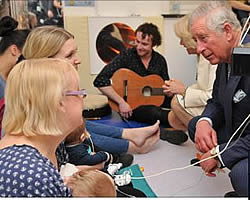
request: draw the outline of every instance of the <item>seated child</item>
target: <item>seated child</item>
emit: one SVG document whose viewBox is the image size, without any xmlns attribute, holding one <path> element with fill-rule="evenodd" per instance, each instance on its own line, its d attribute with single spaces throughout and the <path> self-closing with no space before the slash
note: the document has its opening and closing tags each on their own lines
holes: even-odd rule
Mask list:
<svg viewBox="0 0 250 200">
<path fill-rule="evenodd" d="M 77 128 L 78 129 L 74 131 L 74 134 L 70 134 L 65 140 L 65 144 L 66 150 L 69 156 L 69 160 L 71 164 L 78 165 L 94 165 L 99 164 L 103 162 L 107 165 L 113 161 L 113 157 L 110 153 L 103 151 L 99 151 L 95 152 L 96 147 L 94 145 L 91 140 L 90 136 L 86 130 L 84 124 L 83 124 Z"/>
<path fill-rule="evenodd" d="M 107 152 L 101 151 L 96 151 L 98 152 L 92 151 L 96 148 L 94 145 L 91 141 L 92 140 L 88 140 L 90 137 L 88 133 L 85 128 L 84 124 L 83 124 L 76 129 L 78 130 L 74 130 L 73 133 L 66 137 L 65 142 L 65 147 L 67 152 L 69 156 L 69 162 L 75 165 L 95 165 L 99 164 L 104 163 L 104 168 L 101 170 L 105 172 L 108 177 L 109 175 L 107 171 L 108 164 L 116 162 L 113 159 L 113 155 Z M 117 189 L 117 196 L 120 197 L 126 197 L 130 196 L 141 197 L 145 197 L 145 194 L 141 191 L 134 188 L 132 183 L 123 186 L 119 186 Z M 101 187 L 99 182 L 97 187 Z M 125 165 L 126 167 L 126 162 Z"/>
</svg>

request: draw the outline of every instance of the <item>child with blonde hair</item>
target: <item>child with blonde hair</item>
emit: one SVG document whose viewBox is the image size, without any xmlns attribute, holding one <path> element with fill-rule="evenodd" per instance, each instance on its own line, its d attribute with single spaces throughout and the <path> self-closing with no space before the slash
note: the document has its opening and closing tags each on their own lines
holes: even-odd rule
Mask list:
<svg viewBox="0 0 250 200">
<path fill-rule="evenodd" d="M 79 171 L 75 173 L 70 177 L 66 183 L 68 187 L 72 190 L 73 197 L 116 197 L 116 188 L 113 179 L 107 174 L 101 171 L 97 170 L 89 170 L 85 171 Z"/>
</svg>

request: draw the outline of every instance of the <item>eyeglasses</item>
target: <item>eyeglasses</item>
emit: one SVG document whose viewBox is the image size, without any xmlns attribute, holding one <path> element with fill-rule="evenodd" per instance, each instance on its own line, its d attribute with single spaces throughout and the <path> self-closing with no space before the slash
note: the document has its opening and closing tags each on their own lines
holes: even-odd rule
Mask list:
<svg viewBox="0 0 250 200">
<path fill-rule="evenodd" d="M 85 98 L 87 95 L 87 93 L 85 89 L 81 89 L 77 91 L 66 91 L 65 94 L 67 96 L 82 96 L 80 97 Z"/>
</svg>

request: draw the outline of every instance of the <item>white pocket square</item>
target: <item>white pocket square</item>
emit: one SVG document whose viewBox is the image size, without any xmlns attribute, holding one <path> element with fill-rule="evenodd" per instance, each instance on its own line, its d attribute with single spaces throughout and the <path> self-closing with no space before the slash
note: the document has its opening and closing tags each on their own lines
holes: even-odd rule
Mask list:
<svg viewBox="0 0 250 200">
<path fill-rule="evenodd" d="M 235 94 L 233 98 L 234 103 L 236 103 L 240 102 L 243 98 L 247 96 L 245 92 L 241 89 L 239 89 Z"/>
</svg>

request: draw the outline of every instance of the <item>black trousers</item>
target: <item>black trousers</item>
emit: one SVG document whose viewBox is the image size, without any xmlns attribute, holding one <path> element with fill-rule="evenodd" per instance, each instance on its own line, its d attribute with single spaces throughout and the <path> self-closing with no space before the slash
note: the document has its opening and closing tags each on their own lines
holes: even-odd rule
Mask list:
<svg viewBox="0 0 250 200">
<path fill-rule="evenodd" d="M 128 120 L 131 120 L 144 123 L 152 124 L 156 123 L 157 120 L 160 120 L 161 125 L 163 125 L 166 127 L 171 127 L 169 124 L 168 120 L 168 116 L 169 110 L 165 110 L 160 107 L 153 105 L 142 105 L 133 110 L 133 114 L 132 115 Z"/>
</svg>

